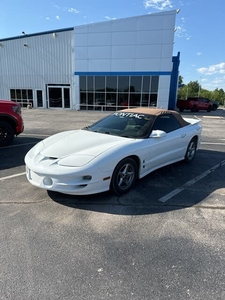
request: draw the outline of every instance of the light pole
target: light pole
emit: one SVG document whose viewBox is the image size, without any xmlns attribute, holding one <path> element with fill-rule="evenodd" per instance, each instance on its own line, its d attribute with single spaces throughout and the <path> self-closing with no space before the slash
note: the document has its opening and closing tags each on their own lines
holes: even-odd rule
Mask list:
<svg viewBox="0 0 225 300">
<path fill-rule="evenodd" d="M 201 83 L 202 75 L 200 78 L 199 89 L 198 93 L 198 97 L 200 97 L 201 87 Z"/>
</svg>

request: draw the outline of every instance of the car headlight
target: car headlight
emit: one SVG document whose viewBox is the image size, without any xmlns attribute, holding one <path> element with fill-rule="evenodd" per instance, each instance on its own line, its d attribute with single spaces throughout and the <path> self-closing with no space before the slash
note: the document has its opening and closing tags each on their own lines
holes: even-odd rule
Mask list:
<svg viewBox="0 0 225 300">
<path fill-rule="evenodd" d="M 62 166 L 73 167 L 81 167 L 87 164 L 95 158 L 95 156 L 90 155 L 74 154 L 62 159 L 57 163 Z"/>
</svg>

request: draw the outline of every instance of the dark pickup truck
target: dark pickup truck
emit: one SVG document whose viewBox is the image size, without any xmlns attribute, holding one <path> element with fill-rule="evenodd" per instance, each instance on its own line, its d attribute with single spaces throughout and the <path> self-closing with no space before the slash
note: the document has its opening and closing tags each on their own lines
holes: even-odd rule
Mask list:
<svg viewBox="0 0 225 300">
<path fill-rule="evenodd" d="M 190 97 L 186 100 L 182 100 L 182 99 L 177 100 L 177 107 L 181 113 L 182 112 L 185 110 L 190 110 L 193 112 L 197 112 L 200 110 L 205 110 L 209 113 L 212 109 L 213 111 L 213 105 L 211 101 L 209 99 L 201 97 Z"/>
</svg>

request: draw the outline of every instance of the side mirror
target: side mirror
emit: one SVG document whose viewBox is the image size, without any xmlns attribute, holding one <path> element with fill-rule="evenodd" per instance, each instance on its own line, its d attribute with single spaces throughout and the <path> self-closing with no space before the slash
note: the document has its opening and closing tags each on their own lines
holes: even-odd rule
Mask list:
<svg viewBox="0 0 225 300">
<path fill-rule="evenodd" d="M 165 131 L 159 130 L 153 130 L 150 136 L 150 137 L 155 138 L 161 138 L 166 136 L 167 135 Z"/>
</svg>

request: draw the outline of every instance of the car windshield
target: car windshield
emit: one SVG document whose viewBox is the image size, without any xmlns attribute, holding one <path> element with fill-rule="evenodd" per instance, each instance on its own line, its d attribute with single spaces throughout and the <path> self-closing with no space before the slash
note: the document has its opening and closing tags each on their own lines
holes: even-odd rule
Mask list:
<svg viewBox="0 0 225 300">
<path fill-rule="evenodd" d="M 110 134 L 123 137 L 132 138 L 144 138 L 149 136 L 149 132 L 154 120 L 154 116 L 136 113 L 122 112 L 116 112 L 111 115 L 97 122 L 90 126 L 84 128 L 82 129 L 106 134 Z"/>
</svg>

